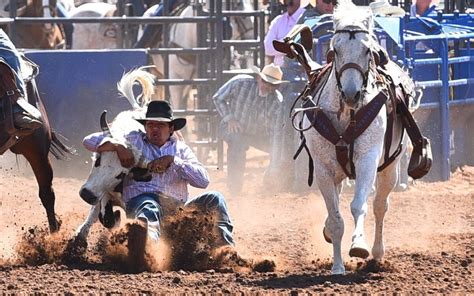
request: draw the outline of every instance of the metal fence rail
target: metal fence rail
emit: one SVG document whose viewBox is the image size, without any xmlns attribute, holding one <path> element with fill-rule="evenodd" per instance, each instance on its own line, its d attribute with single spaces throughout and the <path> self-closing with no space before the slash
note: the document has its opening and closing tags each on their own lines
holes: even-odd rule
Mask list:
<svg viewBox="0 0 474 296">
<path fill-rule="evenodd" d="M 47 18 L 23 17 L 17 17 L 15 6 L 17 1 L 11 0 L 11 17 L 0 20 L 1 24 L 7 25 L 13 41 L 15 42 L 15 27 L 20 24 L 42 24 L 46 23 L 65 24 L 89 24 L 98 23 L 123 25 L 123 29 L 128 30 L 128 25 L 143 25 L 148 24 L 170 26 L 177 23 L 190 23 L 195 24 L 200 28 L 206 28 L 206 30 L 199 30 L 198 45 L 192 48 L 176 48 L 169 46 L 169 36 L 165 33 L 163 37 L 165 47 L 144 49 L 148 56 L 157 55 L 163 55 L 165 61 L 164 78 L 155 80 L 157 85 L 161 85 L 166 87 L 176 85 L 190 85 L 198 90 L 196 100 L 197 104 L 192 110 L 176 110 L 176 114 L 180 116 L 190 116 L 204 121 L 204 127 L 203 136 L 189 142 L 191 146 L 211 148 L 218 150 L 218 166 L 223 167 L 223 147 L 222 140 L 218 138 L 216 130 L 218 125 L 218 116 L 213 104 L 209 105 L 209 93 L 213 93 L 224 81 L 228 75 L 235 75 L 241 73 L 248 73 L 248 70 L 232 70 L 225 68 L 222 62 L 215 62 L 224 60 L 223 51 L 231 47 L 251 52 L 255 65 L 261 66 L 264 61 L 264 50 L 263 43 L 265 28 L 265 12 L 256 10 L 252 11 L 231 11 L 225 1 L 215 0 L 210 0 L 210 9 L 204 13 L 201 9 L 200 15 L 189 17 L 172 16 L 150 17 L 121 16 L 115 17 L 86 17 L 64 18 L 51 17 Z M 175 79 L 169 78 L 169 65 L 167 61 L 167 55 L 192 55 L 196 57 L 198 65 L 197 77 L 192 79 Z M 224 19 L 237 17 L 252 17 L 254 21 L 253 39 L 245 40 L 230 40 L 223 38 L 223 31 Z M 35 59 L 41 59 L 41 52 L 45 52 L 45 56 L 50 60 L 51 52 L 34 50 Z M 109 100 L 114 105 L 109 88 L 103 100 Z M 100 51 L 83 51 L 95 56 Z M 46 72 L 51 73 L 52 68 L 46 67 Z M 206 94 L 201 94 L 201 89 L 206 89 Z M 201 2 L 196 0 L 195 5 L 199 6 Z M 117 52 L 121 50 L 110 50 L 110 52 Z M 89 60 L 96 61 L 95 57 Z M 124 34 L 126 38 L 130 34 Z M 102 52 L 97 56 L 102 56 Z M 79 64 L 75 63 L 75 68 Z M 110 77 L 115 77 L 116 73 Z"/>
</svg>

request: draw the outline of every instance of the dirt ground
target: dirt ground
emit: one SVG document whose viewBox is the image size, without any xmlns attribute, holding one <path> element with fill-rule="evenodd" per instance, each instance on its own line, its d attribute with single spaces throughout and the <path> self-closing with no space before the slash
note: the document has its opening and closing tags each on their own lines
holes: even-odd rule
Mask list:
<svg viewBox="0 0 474 296">
<path fill-rule="evenodd" d="M 340 206 L 346 223 L 346 230 L 343 241 L 343 254 L 347 272 L 345 276 L 330 276 L 332 247 L 323 240 L 322 228 L 326 215 L 323 199 L 316 190 L 306 194 L 274 193 L 261 187 L 260 182 L 266 160 L 261 154 L 250 159 L 246 175 L 246 191 L 240 196 L 229 196 L 225 184 L 225 172 L 210 168 L 211 182 L 209 189 L 222 191 L 227 198 L 229 208 L 235 227 L 236 251 L 250 263 L 266 259 L 276 264 L 273 272 L 259 272 L 248 269 L 224 268 L 201 271 L 170 270 L 157 270 L 138 273 L 125 272 L 113 262 L 102 262 L 92 257 L 81 263 L 64 263 L 59 256 L 47 255 L 45 260 L 25 260 L 25 243 L 45 245 L 57 255 L 64 250 L 65 241 L 72 237 L 77 226 L 84 220 L 89 208 L 80 198 L 77 193 L 82 183 L 82 179 L 55 177 L 54 186 L 57 198 L 56 209 L 62 221 L 61 232 L 52 236 L 41 234 L 46 225 L 46 216 L 37 194 L 36 184 L 25 161 L 21 159 L 17 162 L 9 158 L 0 158 L 0 293 L 66 293 L 70 294 L 97 293 L 197 293 L 201 294 L 228 293 L 283 293 L 292 295 L 322 293 L 474 293 L 474 167 L 465 167 L 456 171 L 449 182 L 428 183 L 417 182 L 405 192 L 393 193 L 385 227 L 386 256 L 379 265 L 370 260 L 352 259 L 348 254 L 353 223 L 349 206 L 351 199 L 350 191 L 346 189 Z M 100 248 L 102 239 L 108 232 L 97 223 L 93 228 L 89 249 Z M 370 204 L 366 225 L 366 234 L 371 242 L 373 235 L 373 216 Z M 193 195 L 204 191 L 191 189 Z"/>
</svg>

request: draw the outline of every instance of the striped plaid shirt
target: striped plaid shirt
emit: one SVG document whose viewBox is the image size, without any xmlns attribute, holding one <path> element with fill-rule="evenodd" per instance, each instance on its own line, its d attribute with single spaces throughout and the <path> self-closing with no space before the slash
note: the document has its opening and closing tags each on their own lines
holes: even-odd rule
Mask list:
<svg viewBox="0 0 474 296">
<path fill-rule="evenodd" d="M 143 132 L 134 131 L 125 136 L 128 142 L 142 152 L 145 161 L 151 161 L 166 155 L 174 155 L 174 163 L 163 173 L 152 173 L 152 180 L 148 182 L 139 182 L 127 177 L 124 179 L 123 188 L 123 200 L 127 202 L 142 193 L 161 193 L 167 196 L 170 196 L 182 202 L 186 202 L 189 196 L 187 184 L 199 188 L 206 188 L 209 183 L 209 176 L 207 171 L 197 159 L 190 147 L 183 142 L 172 136 L 163 146 L 159 147 L 150 143 Z M 88 151 L 96 152 L 98 147 L 111 139 L 105 136 L 101 131 L 90 135 L 84 138 L 83 144 Z"/>
<path fill-rule="evenodd" d="M 242 133 L 246 134 L 257 135 L 261 134 L 270 135 L 272 132 L 276 123 L 275 116 L 282 100 L 282 95 L 278 90 L 264 97 L 259 96 L 257 81 L 255 78 L 249 75 L 242 74 L 234 77 L 224 84 L 213 97 L 216 108 L 223 121 L 227 122 L 231 119 L 237 120 L 242 128 Z"/>
</svg>

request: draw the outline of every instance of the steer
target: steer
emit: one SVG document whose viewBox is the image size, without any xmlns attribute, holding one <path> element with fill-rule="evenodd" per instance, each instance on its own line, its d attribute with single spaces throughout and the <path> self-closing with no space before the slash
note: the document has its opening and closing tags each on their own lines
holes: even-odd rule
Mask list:
<svg viewBox="0 0 474 296">
<path fill-rule="evenodd" d="M 88 203 L 93 205 L 85 222 L 80 225 L 76 232 L 76 238 L 86 241 L 91 227 L 98 219 L 106 228 L 111 228 L 120 223 L 120 211 L 112 209 L 114 205 L 124 208 L 124 203 L 121 197 L 121 185 L 123 178 L 129 174 L 133 174 L 133 178 L 140 178 L 144 179 L 151 178 L 151 176 L 146 169 L 147 164 L 141 158 L 141 151 L 130 145 L 123 136 L 133 130 L 143 130 L 143 126 L 134 119 L 144 117 L 144 109 L 151 100 L 153 86 L 154 76 L 140 68 L 125 74 L 118 84 L 118 89 L 121 94 L 126 97 L 134 109 L 119 113 L 110 126 L 106 120 L 106 110 L 102 114 L 100 120 L 101 127 L 103 132 L 114 141 L 122 143 L 132 150 L 135 157 L 135 162 L 132 168 L 126 168 L 122 166 L 116 152 L 111 152 L 93 153 L 94 164 L 88 178 L 80 190 L 80 196 Z M 132 88 L 137 80 L 142 86 L 142 94 L 137 97 L 134 96 Z"/>
</svg>

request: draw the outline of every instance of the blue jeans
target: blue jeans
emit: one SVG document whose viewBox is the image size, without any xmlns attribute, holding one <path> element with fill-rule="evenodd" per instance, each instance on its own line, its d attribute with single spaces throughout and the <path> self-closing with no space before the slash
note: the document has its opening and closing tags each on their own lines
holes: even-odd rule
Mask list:
<svg viewBox="0 0 474 296">
<path fill-rule="evenodd" d="M 0 28 L 0 57 L 4 59 L 7 64 L 14 70 L 14 74 L 17 85 L 23 97 L 25 97 L 26 92 L 26 88 L 23 79 L 19 76 L 20 70 L 20 56 L 15 46 L 11 41 L 7 34 Z"/>
<path fill-rule="evenodd" d="M 216 228 L 221 237 L 215 244 L 215 246 L 229 245 L 234 246 L 234 242 L 232 233 L 233 229 L 233 225 L 229 216 L 227 206 L 224 198 L 221 193 L 215 191 L 211 191 L 198 196 L 184 204 L 185 207 L 192 205 L 200 209 L 206 210 L 215 211 L 217 215 Z M 127 217 L 134 219 L 139 218 L 145 218 L 148 222 L 148 234 L 151 239 L 157 242 L 161 234 L 160 223 L 163 217 L 163 210 L 160 204 L 160 198 L 155 193 L 145 193 L 135 197 L 126 203 L 126 209 Z"/>
<path fill-rule="evenodd" d="M 263 134 L 254 134 L 254 135 L 242 133 L 228 133 L 227 123 L 221 122 L 220 130 L 223 138 L 227 143 L 227 185 L 231 194 L 235 195 L 240 193 L 243 187 L 244 179 L 244 174 L 246 163 L 246 152 L 251 146 L 265 152 L 270 152 L 270 136 Z"/>
</svg>

